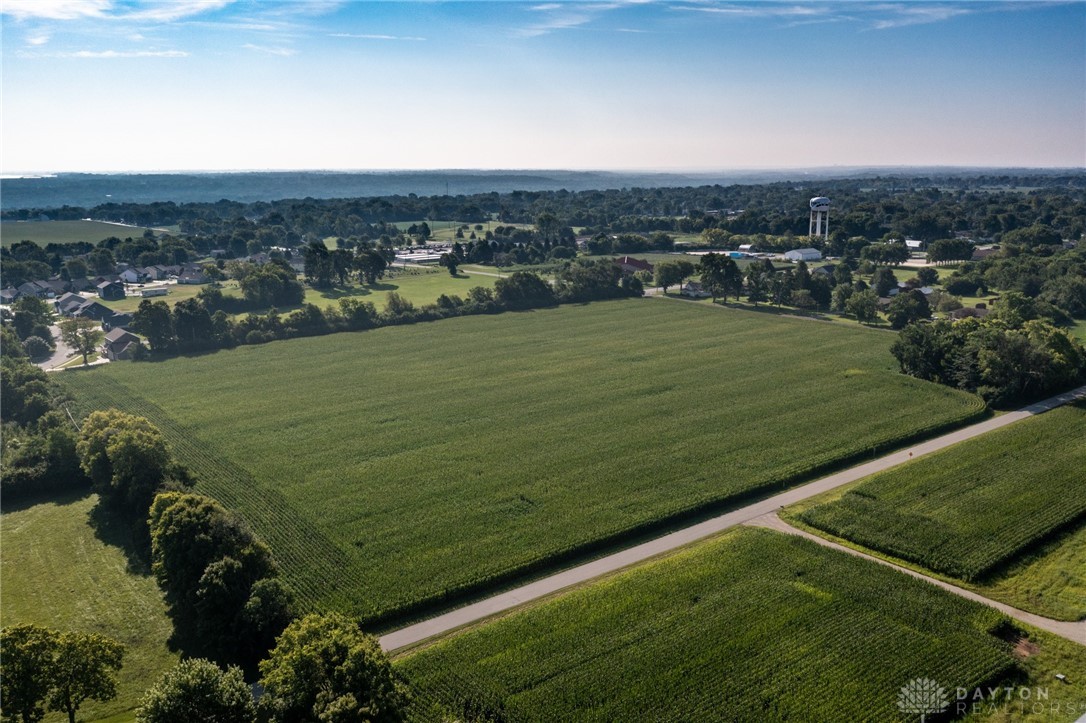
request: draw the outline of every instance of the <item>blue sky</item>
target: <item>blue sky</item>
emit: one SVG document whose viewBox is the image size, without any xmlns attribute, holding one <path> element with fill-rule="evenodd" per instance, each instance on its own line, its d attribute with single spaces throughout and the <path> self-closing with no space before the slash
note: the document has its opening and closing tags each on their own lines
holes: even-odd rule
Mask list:
<svg viewBox="0 0 1086 723">
<path fill-rule="evenodd" d="M 540 168 L 693 170 L 861 165 L 1086 166 L 1086 2 L 721 2 L 701 0 L 581 2 L 281 2 L 260 0 L 4 0 L 0 172 L 270 169 Z"/>
</svg>

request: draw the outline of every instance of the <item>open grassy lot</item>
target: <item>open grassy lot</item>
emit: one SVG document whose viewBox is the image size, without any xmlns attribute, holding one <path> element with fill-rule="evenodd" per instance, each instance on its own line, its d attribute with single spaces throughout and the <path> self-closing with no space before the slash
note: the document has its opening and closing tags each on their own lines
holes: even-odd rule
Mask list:
<svg viewBox="0 0 1086 723">
<path fill-rule="evenodd" d="M 188 284 L 168 284 L 168 294 L 164 296 L 148 297 L 151 302 L 163 301 L 172 307 L 176 303 L 196 297 L 206 285 Z M 126 290 L 129 295 L 122 299 L 112 300 L 105 300 L 94 296 L 97 302 L 118 312 L 134 312 L 144 299 L 140 296 L 136 295 L 137 287 L 130 286 Z M 228 288 L 223 288 L 224 294 L 240 296 L 240 291 L 237 286 L 236 282 L 227 282 Z"/>
<path fill-rule="evenodd" d="M 876 454 L 911 436 L 976 417 L 984 410 L 979 398 L 899 374 L 887 349 L 893 337 L 877 332 L 657 300 L 628 300 L 521 313 L 474 317 L 262 345 L 155 363 L 125 363 L 61 375 L 83 411 L 114 406 L 151 417 L 201 479 L 197 487 L 242 513 L 269 543 L 305 605 L 336 607 L 366 616 L 395 611 L 550 564 L 558 557 L 681 516 L 783 487 L 828 465 Z"/>
<path fill-rule="evenodd" d="M 1086 461 L 1086 405 L 1075 405 L 1054 410 L 867 479 L 836 498 L 797 511 L 798 520 L 812 527 L 937 572 L 971 581 L 979 591 L 1023 608 L 1066 620 L 1086 617 L 1086 484 L 1082 484 Z"/>
<path fill-rule="evenodd" d="M 461 269 L 454 278 L 445 268 L 426 269 L 396 268 L 372 286 L 353 285 L 345 289 L 319 290 L 307 286 L 304 301 L 324 308 L 338 305 L 339 299 L 349 297 L 374 303 L 378 310 L 383 309 L 390 293 L 396 292 L 409 301 L 418 306 L 434 302 L 442 294 L 466 297 L 469 290 L 475 286 L 493 287 L 498 278 Z"/>
<path fill-rule="evenodd" d="M 106 238 L 113 236 L 121 238 L 142 236 L 146 228 L 95 221 L 77 221 L 44 221 L 22 222 L 12 221 L 0 223 L 0 239 L 4 248 L 23 240 L 30 240 L 42 247 L 50 243 L 65 244 L 84 241 L 94 244 Z"/>
<path fill-rule="evenodd" d="M 991 633 L 1001 623 L 1000 613 L 873 563 L 770 531 L 742 528 L 657 562 L 644 565 L 447 639 L 398 659 L 397 666 L 416 690 L 414 720 L 593 721 L 902 721 L 896 702 L 902 685 L 925 676 L 952 690 L 1005 680 L 1016 666 L 1011 646 Z"/>
<path fill-rule="evenodd" d="M 95 513 L 96 495 L 78 497 L 71 496 L 3 513 L 0 517 L 0 586 L 3 598 L 2 624 L 38 623 L 57 629 L 100 633 L 118 640 L 128 647 L 119 676 L 118 699 L 107 703 L 87 702 L 79 712 L 82 720 L 129 720 L 140 697 L 178 659 L 165 645 L 172 629 L 161 594 L 152 576 L 131 571 L 123 547 L 126 536 Z M 51 714 L 46 721 L 67 721 L 65 714 Z"/>
</svg>

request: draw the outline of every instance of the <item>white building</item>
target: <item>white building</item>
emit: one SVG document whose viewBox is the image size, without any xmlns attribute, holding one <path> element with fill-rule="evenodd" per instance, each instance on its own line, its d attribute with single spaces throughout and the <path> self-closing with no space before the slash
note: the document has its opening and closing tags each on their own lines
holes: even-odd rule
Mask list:
<svg viewBox="0 0 1086 723">
<path fill-rule="evenodd" d="M 784 255 L 786 259 L 794 263 L 801 261 L 816 261 L 822 258 L 820 251 L 813 248 L 802 248 L 788 251 Z"/>
</svg>

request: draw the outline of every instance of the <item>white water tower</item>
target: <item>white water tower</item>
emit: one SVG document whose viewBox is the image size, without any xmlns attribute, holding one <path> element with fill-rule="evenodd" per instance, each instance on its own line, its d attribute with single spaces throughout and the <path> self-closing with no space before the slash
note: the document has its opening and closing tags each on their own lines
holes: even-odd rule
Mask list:
<svg viewBox="0 0 1086 723">
<path fill-rule="evenodd" d="M 828 219 L 829 211 L 831 204 L 830 199 L 825 197 L 815 197 L 810 200 L 810 215 L 809 238 L 820 237 L 827 239 L 829 234 Z"/>
</svg>

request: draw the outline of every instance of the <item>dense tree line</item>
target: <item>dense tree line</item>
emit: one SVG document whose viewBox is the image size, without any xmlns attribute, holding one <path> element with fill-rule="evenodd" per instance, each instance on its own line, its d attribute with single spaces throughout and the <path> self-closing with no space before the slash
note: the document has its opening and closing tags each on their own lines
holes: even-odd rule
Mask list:
<svg viewBox="0 0 1086 723">
<path fill-rule="evenodd" d="M 322 309 L 309 303 L 285 316 L 273 308 L 265 314 L 251 314 L 233 321 L 221 308 L 211 311 L 220 295 L 201 293 L 200 298 L 180 302 L 172 309 L 163 301 L 143 300 L 135 313 L 131 326 L 133 331 L 144 336 L 153 355 L 165 355 L 263 343 L 276 340 L 436 320 L 450 317 L 545 307 L 563 303 L 573 303 L 641 295 L 642 287 L 639 280 L 623 277 L 619 268 L 608 260 L 581 260 L 566 263 L 556 271 L 554 284 L 550 284 L 534 273 L 519 271 L 499 280 L 493 289 L 474 286 L 464 298 L 442 294 L 434 303 L 419 307 L 395 292 L 388 295 L 385 308 L 379 312 L 372 303 L 350 298 L 341 299 L 336 307 Z"/>
<path fill-rule="evenodd" d="M 190 493 L 166 492 L 156 497 L 149 511 L 152 571 L 164 594 L 175 629 L 175 642 L 190 655 L 205 657 L 220 663 L 235 664 L 251 670 L 273 645 L 275 640 L 293 617 L 291 595 L 278 579 L 278 569 L 267 547 L 256 538 L 240 518 L 208 498 Z"/>
<path fill-rule="evenodd" d="M 1065 332 L 1040 319 L 1025 320 L 1012 311 L 982 319 L 973 318 L 952 322 L 943 320 L 928 324 L 911 324 L 905 327 L 891 349 L 903 372 L 910 375 L 979 394 L 989 403 L 1000 406 L 1037 399 L 1086 381 L 1086 348 Z"/>
<path fill-rule="evenodd" d="M 76 448 L 76 434 L 70 420 L 60 407 L 61 396 L 44 372 L 30 362 L 14 331 L 7 324 L 0 329 L 0 417 L 3 425 L 0 441 L 0 455 L 3 461 L 3 473 L 0 477 L 0 495 L 7 504 L 66 491 L 87 489 L 91 483 L 81 469 Z"/>
<path fill-rule="evenodd" d="M 311 614 L 288 625 L 269 654 L 259 665 L 262 694 L 256 702 L 240 668 L 232 666 L 223 669 L 206 659 L 185 659 L 146 693 L 135 715 L 138 723 L 188 723 L 199 720 L 220 723 L 302 723 L 310 721 L 364 721 L 368 723 L 399 723 L 405 719 L 406 688 L 373 636 L 364 634 L 353 620 L 337 613 Z"/>
</svg>

